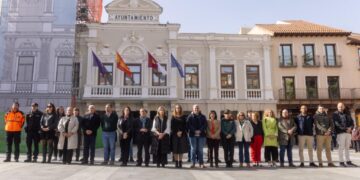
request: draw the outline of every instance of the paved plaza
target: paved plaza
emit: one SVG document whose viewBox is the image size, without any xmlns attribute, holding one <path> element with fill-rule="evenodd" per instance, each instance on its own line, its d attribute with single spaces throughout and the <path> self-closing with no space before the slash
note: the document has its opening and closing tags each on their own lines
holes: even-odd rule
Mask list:
<svg viewBox="0 0 360 180">
<path fill-rule="evenodd" d="M 190 163 L 186 163 L 184 169 L 175 169 L 174 164 L 170 163 L 166 168 L 157 168 L 152 165 L 148 168 L 142 167 L 135 167 L 135 163 L 130 163 L 129 167 L 120 167 L 120 162 L 113 166 L 103 166 L 99 165 L 102 160 L 102 150 L 98 148 L 97 152 L 96 165 L 92 166 L 87 166 L 81 165 L 77 162 L 71 165 L 64 165 L 57 161 L 52 164 L 30 163 L 22 163 L 26 156 L 21 154 L 20 162 L 3 163 L 4 154 L 0 154 L 0 179 L 22 179 L 47 180 L 52 179 L 56 180 L 65 179 L 72 179 L 87 180 L 92 179 L 96 180 L 109 179 L 154 179 L 159 180 L 163 179 L 180 180 L 184 179 L 189 180 L 201 180 L 216 179 L 221 180 L 244 179 L 259 179 L 264 180 L 272 178 L 276 178 L 276 180 L 287 179 L 293 179 L 308 180 L 313 179 L 320 180 L 324 179 L 349 180 L 356 180 L 360 179 L 360 168 L 308 168 L 270 168 L 265 166 L 260 168 L 240 169 L 236 162 L 233 169 L 225 169 L 223 163 L 219 169 L 208 168 L 204 169 L 189 169 Z M 360 165 L 360 153 L 356 153 L 352 151 L 351 154 L 352 161 L 356 164 Z M 298 151 L 296 147 L 293 152 L 295 164 L 299 165 Z M 337 166 L 338 164 L 338 158 L 337 151 L 333 151 L 332 156 Z M 117 149 L 117 159 L 119 156 L 119 149 Z M 237 160 L 237 147 L 235 152 Z M 220 153 L 222 161 L 222 148 Z M 136 153 L 136 147 L 133 152 Z M 305 157 L 307 160 L 307 153 Z M 326 159 L 324 155 L 323 159 Z"/>
</svg>

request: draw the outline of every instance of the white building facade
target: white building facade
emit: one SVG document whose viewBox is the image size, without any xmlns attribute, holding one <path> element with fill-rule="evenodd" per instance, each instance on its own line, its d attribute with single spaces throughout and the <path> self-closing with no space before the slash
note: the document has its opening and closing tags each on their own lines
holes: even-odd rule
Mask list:
<svg viewBox="0 0 360 180">
<path fill-rule="evenodd" d="M 79 80 L 80 94 L 78 102 L 83 108 L 90 104 L 95 104 L 101 111 L 106 103 L 112 103 L 119 113 L 124 106 L 129 106 L 134 110 L 144 107 L 154 114 L 159 105 L 164 105 L 168 111 L 172 110 L 176 104 L 182 105 L 185 112 L 190 113 L 193 104 L 198 104 L 205 115 L 212 109 L 219 113 L 226 108 L 235 112 L 262 111 L 266 109 L 276 109 L 276 102 L 273 97 L 273 92 L 271 80 L 270 47 L 270 37 L 265 35 L 259 35 L 200 33 L 179 33 L 180 24 L 161 24 L 158 19 L 162 12 L 162 7 L 150 0 L 115 0 L 105 7 L 109 15 L 108 23 L 98 24 L 87 24 L 87 31 L 78 34 L 79 47 L 76 60 L 79 65 Z M 133 73 L 132 80 L 121 71 L 116 68 L 115 57 L 116 51 L 120 54 Z M 148 67 L 148 51 L 152 54 L 167 71 L 167 76 L 163 75 Z M 105 79 L 93 64 L 92 52 L 96 53 L 110 73 Z M 181 78 L 177 69 L 171 67 L 170 55 L 172 54 L 182 66 L 185 72 L 185 78 Z"/>
<path fill-rule="evenodd" d="M 76 2 L 71 3 L 71 0 L 60 1 L 48 0 L 28 0 L 24 1 L 14 0 L 8 0 L 6 5 L 8 12 L 6 16 L 6 28 L 4 34 L 4 40 L 3 67 L 0 88 L 0 111 L 6 111 L 13 101 L 18 101 L 22 108 L 29 107 L 32 102 L 37 102 L 43 110 L 48 102 L 52 102 L 57 106 L 66 106 L 70 104 L 71 97 L 72 75 L 72 68 L 74 56 L 75 15 L 76 6 Z M 62 17 L 72 15 L 72 21 L 64 21 Z M 54 8 L 60 13 L 55 14 Z M 65 11 L 58 11 L 62 8 Z M 68 13 L 73 10 L 73 14 Z"/>
</svg>

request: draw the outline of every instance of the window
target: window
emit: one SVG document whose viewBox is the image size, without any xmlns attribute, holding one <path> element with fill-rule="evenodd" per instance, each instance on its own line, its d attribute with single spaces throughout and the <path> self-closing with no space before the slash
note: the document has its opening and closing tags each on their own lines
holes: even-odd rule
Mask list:
<svg viewBox="0 0 360 180">
<path fill-rule="evenodd" d="M 75 62 L 73 65 L 73 76 L 72 87 L 76 88 L 80 87 L 80 64 L 79 62 Z"/>
<path fill-rule="evenodd" d="M 221 65 L 220 69 L 221 77 L 221 88 L 224 89 L 233 89 L 235 88 L 234 81 L 234 66 L 232 65 Z"/>
<path fill-rule="evenodd" d="M 33 80 L 34 61 L 34 57 L 19 57 L 18 68 L 17 77 L 17 81 L 22 82 L 32 82 Z"/>
<path fill-rule="evenodd" d="M 318 97 L 317 77 L 306 77 L 306 86 L 307 98 L 310 99 L 317 99 Z"/>
<path fill-rule="evenodd" d="M 71 57 L 60 57 L 58 58 L 57 67 L 56 82 L 67 82 L 71 83 L 72 81 L 72 68 L 73 62 Z"/>
<path fill-rule="evenodd" d="M 288 44 L 282 44 L 284 45 L 279 45 L 281 46 L 280 51 L 281 56 L 280 59 L 281 62 L 280 62 L 282 66 L 293 66 L 294 64 L 292 54 L 292 45 Z"/>
<path fill-rule="evenodd" d="M 258 66 L 250 65 L 252 66 L 248 66 L 246 67 L 247 81 L 247 89 L 260 89 L 260 83 L 259 70 L 259 66 Z"/>
<path fill-rule="evenodd" d="M 314 66 L 315 64 L 314 46 L 313 44 L 305 44 L 304 46 L 303 44 L 304 50 L 304 65 L 307 66 Z"/>
<path fill-rule="evenodd" d="M 199 72 L 198 65 L 185 65 L 185 88 L 188 89 L 199 89 Z"/>
<path fill-rule="evenodd" d="M 293 77 L 283 77 L 283 82 L 285 99 L 289 100 L 294 99 L 295 99 L 295 78 Z"/>
<path fill-rule="evenodd" d="M 328 79 L 328 88 L 329 98 L 332 99 L 339 99 L 340 97 L 339 79 L 339 77 L 337 76 L 329 76 Z"/>
<path fill-rule="evenodd" d="M 163 73 L 159 72 L 155 69 L 155 71 L 153 68 L 152 73 L 152 86 L 167 86 L 167 76 L 162 74 Z M 167 64 L 161 64 L 162 67 L 166 70 L 167 70 L 166 65 Z"/>
<path fill-rule="evenodd" d="M 130 70 L 132 73 L 132 77 L 127 76 L 124 72 L 124 85 L 127 86 L 141 86 L 142 81 L 141 80 L 141 64 L 129 64 L 128 66 Z"/>
<path fill-rule="evenodd" d="M 98 75 L 98 85 L 108 85 L 112 86 L 113 84 L 113 64 L 104 63 L 104 66 L 108 72 L 108 73 L 104 75 L 99 72 Z"/>
<path fill-rule="evenodd" d="M 333 44 L 327 44 L 325 45 L 326 57 L 326 65 L 329 66 L 336 66 L 337 62 L 336 64 L 336 56 L 335 45 Z"/>
</svg>

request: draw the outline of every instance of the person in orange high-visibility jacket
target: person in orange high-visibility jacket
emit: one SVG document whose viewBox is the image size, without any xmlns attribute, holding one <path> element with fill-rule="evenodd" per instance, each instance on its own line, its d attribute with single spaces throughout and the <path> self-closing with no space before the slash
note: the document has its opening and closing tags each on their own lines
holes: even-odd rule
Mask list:
<svg viewBox="0 0 360 180">
<path fill-rule="evenodd" d="M 19 160 L 19 147 L 21 140 L 21 131 L 24 124 L 25 118 L 23 112 L 19 111 L 19 103 L 15 102 L 12 106 L 10 111 L 6 114 L 4 118 L 5 122 L 5 129 L 6 133 L 7 147 L 6 158 L 3 162 L 11 162 L 12 144 L 16 145 L 15 146 L 14 158 L 17 163 Z"/>
</svg>

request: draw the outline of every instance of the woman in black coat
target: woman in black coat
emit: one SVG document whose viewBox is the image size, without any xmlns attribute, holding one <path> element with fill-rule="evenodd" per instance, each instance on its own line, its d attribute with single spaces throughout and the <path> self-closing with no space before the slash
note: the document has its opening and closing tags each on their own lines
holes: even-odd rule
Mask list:
<svg viewBox="0 0 360 180">
<path fill-rule="evenodd" d="M 157 115 L 154 119 L 152 129 L 153 136 L 151 148 L 151 153 L 153 154 L 158 167 L 160 167 L 160 163 L 162 167 L 166 167 L 165 166 L 167 159 L 167 155 L 170 151 L 170 121 L 166 115 L 165 116 L 166 109 L 162 106 L 160 106 L 157 111 Z"/>
<path fill-rule="evenodd" d="M 51 163 L 52 154 L 53 150 L 53 142 L 55 138 L 55 129 L 57 128 L 58 120 L 55 107 L 54 104 L 50 103 L 47 106 L 46 110 L 41 119 L 40 122 L 41 129 L 40 134 L 42 147 L 42 151 L 43 159 L 42 163 Z M 48 156 L 48 160 L 47 157 L 47 152 L 49 152 Z"/>
<path fill-rule="evenodd" d="M 134 121 L 131 115 L 131 111 L 130 107 L 125 107 L 123 110 L 122 115 L 119 120 L 118 123 L 119 135 L 121 151 L 121 156 L 122 162 L 121 166 L 127 166 L 128 161 L 129 157 L 130 147 L 132 137 L 133 129 L 133 121 Z"/>
<path fill-rule="evenodd" d="M 183 114 L 182 108 L 180 105 L 176 105 L 172 115 L 171 122 L 171 133 L 172 151 L 174 156 L 175 162 L 175 167 L 178 168 L 182 168 L 182 160 L 183 154 L 188 152 L 189 150 L 189 146 L 188 139 L 186 131 L 186 118 Z"/>
</svg>

